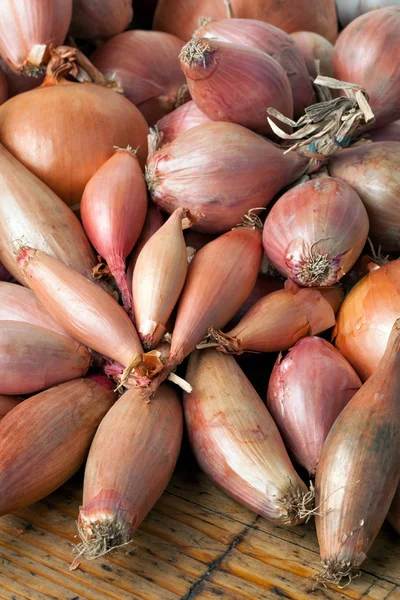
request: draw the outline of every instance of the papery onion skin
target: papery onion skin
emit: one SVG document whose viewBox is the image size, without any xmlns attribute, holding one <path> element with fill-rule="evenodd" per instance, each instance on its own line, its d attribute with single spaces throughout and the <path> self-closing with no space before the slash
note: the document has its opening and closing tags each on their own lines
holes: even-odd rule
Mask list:
<svg viewBox="0 0 400 600">
<path fill-rule="evenodd" d="M 69 335 L 58 322 L 53 319 L 31 290 L 27 288 L 13 283 L 5 282 L 0 282 L 0 321 L 19 321 L 47 329 L 64 336 L 69 337 Z"/>
<path fill-rule="evenodd" d="M 308 181 L 293 187 L 281 197 L 272 208 L 264 224 L 263 237 L 264 250 L 268 258 L 278 271 L 302 286 L 332 286 L 348 271 L 358 258 L 366 242 L 369 229 L 368 216 L 363 204 L 357 194 L 348 184 L 335 178 L 323 177 Z"/>
<path fill-rule="evenodd" d="M 212 340 L 218 344 L 217 349 L 222 352 L 240 354 L 245 351 L 262 352 L 275 352 L 287 350 L 303 337 L 317 334 L 332 327 L 335 323 L 335 315 L 338 311 L 343 298 L 343 292 L 338 287 L 326 288 L 313 288 L 309 289 L 299 288 L 292 282 L 285 282 L 285 289 L 270 293 L 257 301 L 233 328 L 225 334 L 219 331 L 213 331 Z"/>
<path fill-rule="evenodd" d="M 335 46 L 334 57 L 334 69 L 336 78 L 343 81 L 348 81 L 360 85 L 368 92 L 370 105 L 375 117 L 375 122 L 363 129 L 381 126 L 396 120 L 400 118 L 400 104 L 398 100 L 400 92 L 400 62 L 398 58 L 398 41 L 400 33 L 400 7 L 393 6 L 369 12 L 353 21 L 341 33 Z"/>
<path fill-rule="evenodd" d="M 388 515 L 388 519 L 390 523 L 399 535 L 400 533 L 400 484 L 399 484 L 389 511 Z"/>
<path fill-rule="evenodd" d="M 186 424 L 192 448 L 200 466 L 216 485 L 233 498 L 251 510 L 277 524 L 284 525 L 294 525 L 301 521 L 292 506 L 292 497 L 299 499 L 307 493 L 307 489 L 296 473 L 291 463 L 276 425 L 259 396 L 233 357 L 222 355 L 210 349 L 195 352 L 191 355 L 185 378 L 194 389 L 190 394 L 185 393 L 183 404 Z"/>
<path fill-rule="evenodd" d="M 173 472 L 181 446 L 183 426 L 182 409 L 176 393 L 171 387 L 164 385 L 157 390 L 150 402 L 146 402 L 149 394 L 137 388 L 131 388 L 121 397 L 101 423 L 91 447 L 85 470 L 82 506 L 79 513 L 78 527 L 84 542 L 78 548 L 86 558 L 94 558 L 99 557 L 104 549 L 108 551 L 131 540 L 132 535 L 163 492 Z"/>
<path fill-rule="evenodd" d="M 147 151 L 146 137 L 148 129 L 146 121 L 140 113 L 127 99 L 111 90 L 92 83 L 78 83 L 62 80 L 56 82 L 47 78 L 42 86 L 10 99 L 0 107 L 0 140 L 10 152 L 69 205 L 78 204 L 88 181 L 100 167 L 104 163 L 113 155 L 113 147 L 138 146 L 138 158 L 143 167 Z"/>
<path fill-rule="evenodd" d="M 324 442 L 333 424 L 340 413 L 362 384 L 355 371 L 342 355 L 326 340 L 316 337 L 306 337 L 295 344 L 286 355 L 280 354 L 273 369 L 268 385 L 267 406 L 279 429 L 286 447 L 300 465 L 306 468 L 310 474 L 314 476 Z"/>
<path fill-rule="evenodd" d="M 95 259 L 94 253 L 79 221 L 63 202 L 45 185 L 0 145 L 0 259 L 9 272 L 21 283 L 27 284 L 16 259 L 16 250 L 23 245 L 27 244 L 54 256 L 87 277 L 91 277 Z"/>
<path fill-rule="evenodd" d="M 151 350 L 157 346 L 165 332 L 168 320 L 179 298 L 185 282 L 188 265 L 186 247 L 182 229 L 182 221 L 188 213 L 185 209 L 177 209 L 169 218 L 159 230 L 155 232 L 145 245 L 139 255 L 134 269 L 132 281 L 132 293 L 134 301 L 134 315 L 136 327 L 143 346 L 145 350 Z"/>
<path fill-rule="evenodd" d="M 400 120 L 398 120 L 381 127 L 372 130 L 368 132 L 367 136 L 374 142 L 386 141 L 395 142 L 400 142 Z"/>
<path fill-rule="evenodd" d="M 130 257 L 127 272 L 127 279 L 130 286 L 132 285 L 132 276 L 137 259 L 142 249 L 150 238 L 164 223 L 163 217 L 158 207 L 152 203 L 149 203 L 145 220 L 141 233 Z"/>
<path fill-rule="evenodd" d="M 283 0 L 278 3 L 273 0 L 257 0 L 250 2 L 246 0 L 230 0 L 231 17 L 254 19 L 267 22 L 289 33 L 306 29 L 317 32 L 333 42 L 337 35 L 337 20 L 334 0 L 321 0 L 316 4 L 312 4 L 307 0 L 299 0 L 294 4 L 289 0 Z M 173 33 L 185 40 L 189 39 L 198 26 L 199 19 L 203 17 L 218 19 L 227 18 L 227 10 L 225 2 L 212 0 L 159 0 L 152 28 Z"/>
<path fill-rule="evenodd" d="M 132 0 L 73 0 L 73 9 L 70 29 L 70 33 L 73 37 L 105 40 L 120 33 L 126 29 L 132 20 L 133 16 Z"/>
<path fill-rule="evenodd" d="M 266 109 L 272 106 L 291 119 L 293 115 L 293 99 L 288 77 L 279 63 L 266 53 L 249 46 L 201 38 L 191 40 L 182 50 L 180 56 L 180 64 L 185 75 L 191 97 L 202 112 L 214 121 L 226 121 L 240 124 L 261 134 L 271 134 L 272 130 L 266 119 Z"/>
<path fill-rule="evenodd" d="M 37 2 L 30 0 L 2 0 L 2 17 L 0 23 L 0 53 L 9 66 L 16 72 L 20 71 L 35 74 L 35 72 L 42 63 L 41 59 L 37 62 L 29 56 L 34 47 L 38 45 L 45 45 L 44 59 L 50 45 L 58 46 L 64 42 L 70 23 L 72 12 L 72 0 L 41 0 Z M 42 51 L 38 56 L 42 57 Z"/>
<path fill-rule="evenodd" d="M 305 62 L 298 47 L 289 34 L 268 23 L 251 19 L 221 19 L 207 22 L 195 32 L 194 37 L 199 38 L 203 37 L 212 40 L 246 45 L 265 52 L 279 63 L 288 77 L 292 92 L 293 100 L 293 112 L 296 120 L 304 114 L 304 109 L 315 102 L 315 97 Z"/>
<path fill-rule="evenodd" d="M 185 78 L 179 66 L 178 56 L 184 42 L 173 35 L 158 31 L 148 31 L 132 30 L 114 37 L 95 52 L 91 57 L 93 64 L 105 75 L 119 81 L 124 90 L 125 95 L 142 113 L 150 125 L 154 124 L 166 114 L 172 111 L 175 107 L 178 91 L 185 82 Z"/>
<path fill-rule="evenodd" d="M 211 121 L 197 106 L 193 100 L 192 100 L 183 104 L 162 118 L 157 123 L 157 128 L 162 134 L 162 139 L 164 144 L 172 142 L 182 133 L 194 127 Z"/>
<path fill-rule="evenodd" d="M 154 201 L 160 207 L 170 213 L 178 207 L 185 207 L 198 219 L 193 229 L 207 233 L 223 233 L 236 225 L 246 211 L 252 208 L 266 206 L 278 191 L 302 175 L 308 167 L 308 159 L 296 153 L 284 154 L 272 144 L 253 132 L 239 125 L 231 123 L 214 122 L 197 126 L 182 134 L 173 142 L 164 146 L 153 154 L 148 160 L 146 171 L 147 182 Z"/>
<path fill-rule="evenodd" d="M 21 399 L 16 396 L 14 396 L 0 395 L 0 422 L 5 416 L 5 415 L 18 405 L 21 401 Z"/>
<path fill-rule="evenodd" d="M 97 252 L 105 261 L 121 292 L 125 309 L 130 313 L 132 306 L 132 299 L 131 290 L 125 273 L 126 269 L 125 261 L 138 239 L 144 224 L 147 208 L 147 189 L 139 163 L 134 151 L 129 147 L 125 149 L 118 149 L 112 157 L 105 163 L 101 167 L 89 181 L 85 188 L 80 207 L 81 218 L 85 230 L 90 240 Z"/>
<path fill-rule="evenodd" d="M 384 251 L 393 252 L 400 252 L 400 143 L 392 142 L 376 142 L 344 150 L 336 155 L 330 160 L 328 169 L 331 175 L 348 183 L 357 193 L 363 202 L 368 214 L 370 226 L 369 236 L 373 243 Z"/>
<path fill-rule="evenodd" d="M 354 286 L 343 303 L 338 315 L 333 337 L 335 345 L 344 356 L 356 370 L 362 381 L 366 380 L 376 369 L 384 353 L 392 326 L 395 321 L 400 315 L 400 260 L 395 260 L 381 266 L 376 265 L 372 266 L 373 270 Z"/>
<path fill-rule="evenodd" d="M 47 329 L 19 321 L 0 321 L 0 394 L 12 395 L 21 394 L 30 394 L 85 375 L 90 365 L 91 357 L 90 352 L 76 341 Z"/>
<path fill-rule="evenodd" d="M 310 76 L 314 78 L 318 75 L 315 63 L 316 60 L 319 60 L 320 74 L 324 76 L 334 77 L 333 58 L 334 46 L 324 37 L 316 33 L 309 31 L 299 31 L 291 34 L 291 36 L 299 47 L 306 64 Z"/>
<path fill-rule="evenodd" d="M 106 292 L 71 269 L 45 253 L 27 248 L 19 252 L 18 259 L 31 287 L 35 294 L 51 315 L 69 334 L 97 352 L 119 362 L 125 367 L 134 366 L 140 362 L 142 350 L 138 336 L 133 324 L 123 308 L 110 296 Z"/>
<path fill-rule="evenodd" d="M 115 394 L 93 380 L 85 378 L 62 384 L 27 399 L 7 414 L 0 424 L 0 483 L 2 491 L 0 502 L 0 515 L 8 514 L 18 509 L 35 503 L 55 490 L 71 477 L 81 466 L 85 459 L 97 427 L 114 402 Z"/>
<path fill-rule="evenodd" d="M 316 525 L 321 557 L 325 572 L 320 577 L 321 581 L 339 583 L 347 573 L 351 578 L 353 570 L 357 571 L 378 533 L 387 514 L 399 482 L 400 470 L 400 318 L 393 326 L 386 351 L 376 371 L 352 398 L 337 419 L 326 440 L 316 474 L 316 506 L 321 506 L 316 515 Z"/>
</svg>

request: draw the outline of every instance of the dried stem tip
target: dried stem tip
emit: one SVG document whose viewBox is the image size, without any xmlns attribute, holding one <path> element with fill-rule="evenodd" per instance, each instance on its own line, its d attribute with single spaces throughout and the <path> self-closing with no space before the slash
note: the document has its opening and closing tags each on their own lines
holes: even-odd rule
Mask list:
<svg viewBox="0 0 400 600">
<path fill-rule="evenodd" d="M 195 63 L 202 63 L 204 68 L 206 67 L 206 54 L 209 52 L 213 52 L 217 49 L 211 45 L 209 40 L 205 38 L 201 38 L 197 39 L 191 39 L 182 49 L 179 55 L 180 60 L 187 66 L 191 66 Z"/>
<path fill-rule="evenodd" d="M 343 589 L 350 585 L 353 579 L 360 576 L 360 570 L 349 562 L 327 560 L 329 561 L 322 561 L 323 569 L 320 573 L 316 574 L 314 578 L 316 582 L 324 585 L 328 583 L 336 585 L 338 588 Z"/>
<path fill-rule="evenodd" d="M 81 556 L 88 560 L 94 560 L 112 551 L 132 543 L 131 536 L 131 526 L 127 523 L 116 518 L 90 523 L 83 523 L 79 522 L 77 524 L 79 535 L 82 541 L 74 548 L 73 553 L 77 559 Z"/>
</svg>

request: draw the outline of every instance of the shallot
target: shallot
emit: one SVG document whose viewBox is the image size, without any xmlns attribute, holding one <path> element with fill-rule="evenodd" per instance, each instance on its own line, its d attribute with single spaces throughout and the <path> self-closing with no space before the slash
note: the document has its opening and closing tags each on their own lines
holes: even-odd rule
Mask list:
<svg viewBox="0 0 400 600">
<path fill-rule="evenodd" d="M 163 143 L 166 144 L 173 141 L 182 133 L 194 127 L 211 121 L 197 106 L 193 100 L 191 100 L 183 104 L 165 116 L 157 122 L 157 130 L 161 133 Z"/>
<path fill-rule="evenodd" d="M 133 16 L 132 0 L 73 0 L 73 9 L 70 30 L 70 34 L 79 38 L 102 39 L 107 39 L 120 33 L 126 29 L 132 20 Z"/>
</svg>

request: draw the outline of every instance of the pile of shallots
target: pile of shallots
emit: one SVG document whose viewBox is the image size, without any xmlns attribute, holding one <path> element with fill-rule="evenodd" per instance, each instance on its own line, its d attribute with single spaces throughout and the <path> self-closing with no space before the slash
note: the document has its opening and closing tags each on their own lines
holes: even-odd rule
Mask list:
<svg viewBox="0 0 400 600">
<path fill-rule="evenodd" d="M 400 126 L 399 7 L 391 6 L 359 14 L 358 2 L 338 2 L 342 30 L 339 35 L 334 1 L 158 0 L 152 30 L 137 28 L 151 19 L 150 4 L 120 0 L 2 0 L 0 11 L 0 484 L 0 516 L 36 502 L 60 486 L 86 462 L 76 557 L 95 558 L 127 544 L 168 484 L 180 452 L 184 425 L 200 468 L 229 496 L 277 525 L 296 525 L 315 517 L 322 564 L 319 582 L 346 585 L 355 577 L 386 517 L 400 533 Z"/>
</svg>

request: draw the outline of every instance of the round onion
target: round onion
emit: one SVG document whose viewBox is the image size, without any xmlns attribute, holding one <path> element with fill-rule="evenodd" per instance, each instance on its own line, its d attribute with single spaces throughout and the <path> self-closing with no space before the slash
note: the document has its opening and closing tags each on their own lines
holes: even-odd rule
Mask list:
<svg viewBox="0 0 400 600">
<path fill-rule="evenodd" d="M 167 144 L 150 156 L 146 170 L 146 177 L 153 200 L 164 210 L 170 213 L 178 207 L 186 208 L 198 219 L 193 229 L 210 233 L 220 233 L 228 230 L 238 223 L 245 212 L 252 208 L 266 206 L 278 191 L 296 179 L 307 170 L 308 159 L 296 153 L 283 154 L 281 150 L 255 133 L 239 125 L 231 123 L 213 122 L 195 127 L 177 137 L 171 144 Z"/>
<path fill-rule="evenodd" d="M 353 20 L 367 12 L 382 8 L 389 7 L 398 4 L 398 0 L 336 0 L 336 4 L 339 21 L 343 28 L 344 28 Z"/>
<path fill-rule="evenodd" d="M 315 78 L 318 74 L 315 62 L 317 59 L 319 62 L 319 70 L 321 75 L 330 77 L 334 77 L 333 58 L 334 46 L 325 38 L 318 34 L 310 31 L 299 31 L 291 34 L 291 36 L 295 41 L 298 46 L 305 61 L 309 73 L 311 77 Z"/>
<path fill-rule="evenodd" d="M 138 156 L 142 166 L 145 161 L 147 146 L 146 142 L 147 124 L 138 110 L 123 96 L 111 90 L 92 83 L 76 83 L 60 78 L 55 74 L 47 77 L 43 85 L 29 92 L 14 97 L 0 107 L 0 141 L 8 148 L 10 152 L 61 197 L 67 204 L 72 205 L 80 202 L 85 185 L 102 164 L 113 155 L 113 147 L 139 146 Z"/>
<path fill-rule="evenodd" d="M 306 66 L 300 51 L 290 35 L 268 23 L 251 19 L 221 19 L 207 22 L 195 32 L 194 37 L 197 39 L 202 37 L 213 40 L 238 44 L 243 44 L 267 53 L 279 63 L 288 77 L 292 92 L 295 119 L 301 118 L 306 107 L 314 103 L 315 99 L 312 87 Z"/>
<path fill-rule="evenodd" d="M 384 251 L 395 252 L 400 252 L 400 143 L 392 142 L 381 142 L 357 146 L 337 154 L 330 160 L 328 168 L 331 175 L 348 183 L 357 193 L 365 205 L 368 214 L 370 225 L 370 237 L 376 246 L 380 246 Z"/>
<path fill-rule="evenodd" d="M 340 80 L 355 83 L 363 87 L 369 93 L 369 102 L 376 119 L 374 127 L 394 121 L 400 118 L 400 62 L 398 56 L 398 42 L 400 34 L 400 7 L 393 6 L 367 13 L 354 21 L 341 33 L 335 46 L 334 57 L 334 63 L 335 77 Z"/>
<path fill-rule="evenodd" d="M 72 0 L 2 0 L 1 7 L 0 32 L 0 53 L 9 66 L 15 71 L 20 71 L 34 75 L 47 57 L 50 44 L 57 46 L 63 43 L 69 27 L 72 13 Z"/>
<path fill-rule="evenodd" d="M 230 0 L 229 4 L 231 10 L 227 12 L 226 2 L 222 0 L 159 0 L 156 11 L 153 24 L 154 29 L 170 32 L 185 40 L 189 40 L 193 33 L 198 27 L 199 19 L 204 17 L 218 19 L 229 17 L 254 19 L 267 22 L 289 33 L 301 30 L 307 30 L 314 31 L 322 35 L 332 42 L 337 38 L 337 20 L 334 0 L 319 0 L 316 4 L 306 0 L 298 0 L 294 3 L 290 0 L 251 0 Z"/>
<path fill-rule="evenodd" d="M 166 114 L 173 110 L 179 103 L 178 92 L 185 83 L 185 78 L 179 66 L 178 56 L 183 44 L 181 40 L 170 34 L 157 31 L 145 31 L 135 30 L 126 32 L 111 39 L 94 53 L 91 58 L 94 65 L 106 76 L 117 80 L 121 85 L 127 98 L 138 107 L 150 125 L 154 124 Z"/>
<path fill-rule="evenodd" d="M 79 38 L 100 39 L 107 39 L 120 33 L 126 29 L 132 20 L 133 16 L 132 0 L 73 0 L 73 8 L 71 24 L 69 33 L 73 36 Z"/>
<path fill-rule="evenodd" d="M 400 259 L 388 263 L 380 267 L 376 265 L 370 266 L 373 270 L 356 284 L 345 299 L 339 312 L 333 336 L 336 346 L 355 369 L 364 382 L 375 370 L 384 353 L 393 324 L 400 315 Z"/>
<path fill-rule="evenodd" d="M 157 122 L 157 129 L 162 135 L 162 139 L 164 144 L 172 142 L 182 133 L 194 127 L 211 121 L 197 106 L 194 101 L 189 101 L 172 111 Z"/>
<path fill-rule="evenodd" d="M 279 429 L 286 446 L 298 463 L 307 469 L 310 474 L 315 474 L 317 464 L 321 455 L 324 442 L 334 422 L 342 410 L 361 386 L 361 382 L 355 371 L 342 355 L 328 342 L 318 337 L 306 337 L 298 342 L 284 355 L 280 354 L 276 362 L 270 378 L 268 387 L 267 406 Z"/>
<path fill-rule="evenodd" d="M 359 197 L 349 185 L 335 178 L 322 177 L 297 185 L 284 194 L 272 208 L 264 224 L 263 239 L 265 253 L 273 265 L 285 276 L 302 286 L 330 286 L 337 282 L 354 264 L 366 243 L 369 227 L 367 213 Z"/>
<path fill-rule="evenodd" d="M 290 119 L 293 115 L 293 99 L 288 77 L 279 63 L 266 53 L 249 46 L 201 38 L 192 40 L 185 45 L 180 54 L 181 68 L 185 74 L 191 96 L 201 111 L 214 121 L 227 121 L 240 124 L 260 133 L 272 133 L 266 117 L 266 108 L 273 107 Z"/>
</svg>

